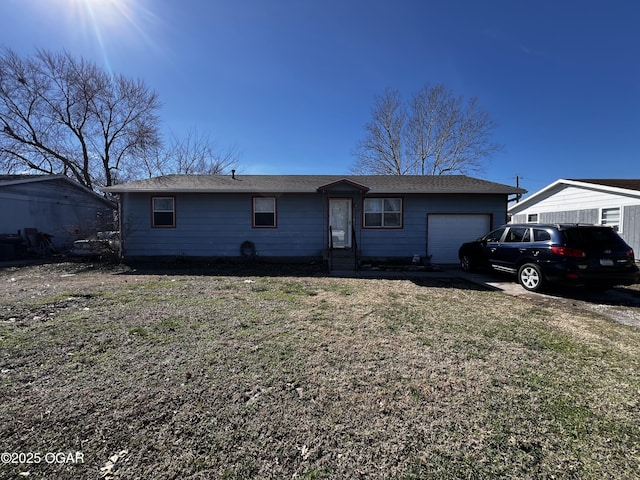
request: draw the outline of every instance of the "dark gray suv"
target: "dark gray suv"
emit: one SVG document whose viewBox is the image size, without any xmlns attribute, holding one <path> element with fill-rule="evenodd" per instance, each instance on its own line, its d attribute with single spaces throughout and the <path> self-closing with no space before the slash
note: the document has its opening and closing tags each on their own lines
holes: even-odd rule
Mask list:
<svg viewBox="0 0 640 480">
<path fill-rule="evenodd" d="M 584 285 L 602 289 L 610 288 L 616 285 L 630 285 L 638 282 L 639 270 L 635 262 L 633 249 L 610 227 L 592 225 L 560 224 L 551 225 L 537 224 L 507 224 L 472 242 L 464 243 L 459 250 L 459 258 L 462 269 L 466 271 L 486 268 L 517 275 L 518 282 L 526 289 L 532 291 L 539 291 L 549 284 L 576 285 Z"/>
</svg>

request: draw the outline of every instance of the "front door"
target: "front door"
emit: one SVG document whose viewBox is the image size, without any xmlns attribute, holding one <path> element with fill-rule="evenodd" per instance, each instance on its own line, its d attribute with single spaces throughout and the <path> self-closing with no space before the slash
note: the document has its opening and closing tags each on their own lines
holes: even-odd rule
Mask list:
<svg viewBox="0 0 640 480">
<path fill-rule="evenodd" d="M 345 198 L 339 199 L 329 199 L 329 224 L 331 228 L 332 236 L 332 243 L 334 248 L 350 248 L 352 239 L 351 230 L 352 232 L 352 199 Z"/>
</svg>

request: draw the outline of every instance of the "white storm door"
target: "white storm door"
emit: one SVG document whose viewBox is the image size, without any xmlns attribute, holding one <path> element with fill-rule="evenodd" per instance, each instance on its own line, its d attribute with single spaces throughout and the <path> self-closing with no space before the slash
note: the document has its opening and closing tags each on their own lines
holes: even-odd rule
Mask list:
<svg viewBox="0 0 640 480">
<path fill-rule="evenodd" d="M 331 227 L 333 248 L 351 248 L 352 212 L 352 199 L 329 199 L 329 224 Z"/>
</svg>

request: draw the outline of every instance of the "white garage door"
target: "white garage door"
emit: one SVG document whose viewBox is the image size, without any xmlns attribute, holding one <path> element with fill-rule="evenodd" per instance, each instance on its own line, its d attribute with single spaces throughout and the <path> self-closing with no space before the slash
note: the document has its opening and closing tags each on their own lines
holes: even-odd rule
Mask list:
<svg viewBox="0 0 640 480">
<path fill-rule="evenodd" d="M 490 231 L 490 215 L 484 214 L 430 214 L 427 218 L 427 244 L 428 254 L 432 256 L 431 262 L 435 264 L 447 264 L 458 263 L 458 249 L 462 243 L 474 240 Z"/>
</svg>

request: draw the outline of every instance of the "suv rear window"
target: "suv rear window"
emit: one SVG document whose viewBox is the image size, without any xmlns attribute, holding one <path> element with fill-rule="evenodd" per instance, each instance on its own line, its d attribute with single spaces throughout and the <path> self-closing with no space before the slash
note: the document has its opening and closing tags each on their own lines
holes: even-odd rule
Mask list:
<svg viewBox="0 0 640 480">
<path fill-rule="evenodd" d="M 613 229 L 609 228 L 570 228 L 563 231 L 569 244 L 574 245 L 617 245 L 622 241 Z"/>
<path fill-rule="evenodd" d="M 539 242 L 546 241 L 550 241 L 551 237 L 550 233 L 546 230 L 535 228 L 533 229 L 534 235 L 534 241 Z"/>
</svg>

